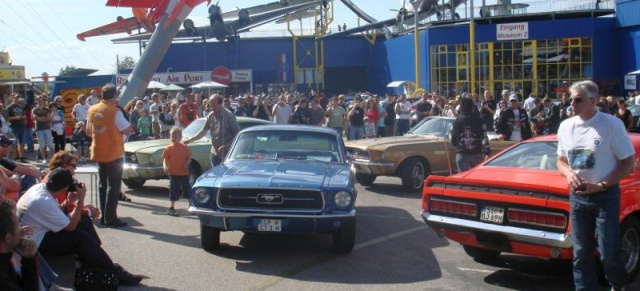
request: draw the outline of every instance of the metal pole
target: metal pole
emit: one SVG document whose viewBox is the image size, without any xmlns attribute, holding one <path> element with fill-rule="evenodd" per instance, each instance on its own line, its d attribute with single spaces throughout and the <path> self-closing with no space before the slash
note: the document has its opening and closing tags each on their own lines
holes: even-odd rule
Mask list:
<svg viewBox="0 0 640 291">
<path fill-rule="evenodd" d="M 474 4 L 473 0 L 471 0 L 470 3 L 470 16 L 471 14 L 469 27 L 470 39 L 470 47 L 469 45 L 470 50 L 469 54 L 470 58 L 470 78 L 471 94 L 475 94 L 476 90 L 475 85 L 475 33 L 474 16 L 474 12 L 473 10 Z"/>
<path fill-rule="evenodd" d="M 416 86 L 415 90 L 421 89 L 420 80 L 420 52 L 419 35 L 418 18 L 419 8 L 422 0 L 418 0 L 410 2 L 414 8 L 414 38 L 415 60 L 415 74 L 416 78 L 415 82 Z"/>
</svg>

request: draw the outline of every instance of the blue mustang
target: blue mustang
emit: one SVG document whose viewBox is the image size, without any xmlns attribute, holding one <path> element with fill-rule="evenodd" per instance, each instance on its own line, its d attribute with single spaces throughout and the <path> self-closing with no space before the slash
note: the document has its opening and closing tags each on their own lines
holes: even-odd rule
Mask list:
<svg viewBox="0 0 640 291">
<path fill-rule="evenodd" d="M 342 139 L 335 130 L 316 126 L 267 125 L 248 128 L 238 134 L 224 162 L 200 176 L 191 191 L 193 205 L 188 210 L 198 216 L 201 224 L 201 244 L 206 251 L 219 248 L 220 232 L 234 230 L 259 233 L 332 233 L 334 250 L 340 253 L 347 253 L 352 250 L 355 242 L 356 211 L 355 204 L 357 195 Z"/>
</svg>

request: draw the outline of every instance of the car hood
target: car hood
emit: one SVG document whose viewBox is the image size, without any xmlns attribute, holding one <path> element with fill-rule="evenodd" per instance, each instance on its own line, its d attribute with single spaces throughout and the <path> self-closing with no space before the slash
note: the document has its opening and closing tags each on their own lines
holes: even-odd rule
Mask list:
<svg viewBox="0 0 640 291">
<path fill-rule="evenodd" d="M 172 143 L 170 139 L 155 139 L 157 140 L 135 141 L 131 142 L 127 142 L 124 144 L 125 152 L 150 152 L 148 153 L 154 152 L 157 150 L 165 148 Z M 193 142 L 193 144 L 203 142 L 209 142 L 205 139 L 200 139 L 200 140 Z"/>
<path fill-rule="evenodd" d="M 466 184 L 473 184 L 497 186 L 508 188 L 527 189 L 554 193 L 560 195 L 569 195 L 568 185 L 564 176 L 557 171 L 533 170 L 484 166 L 480 166 L 469 171 L 457 174 L 449 178 L 452 180 L 458 180 Z"/>
<path fill-rule="evenodd" d="M 350 185 L 349 169 L 347 164 L 329 163 L 314 161 L 282 160 L 236 160 L 228 161 L 208 171 L 198 179 L 195 186 L 218 187 L 262 187 L 325 189 L 348 189 Z"/>
<path fill-rule="evenodd" d="M 390 137 L 379 138 L 371 139 L 365 139 L 350 141 L 345 142 L 345 146 L 353 148 L 366 149 L 372 148 L 373 149 L 383 149 L 391 146 L 400 144 L 405 145 L 409 145 L 413 143 L 422 143 L 436 141 L 442 141 L 443 139 L 432 136 L 414 135 L 404 135 L 406 136 Z"/>
</svg>

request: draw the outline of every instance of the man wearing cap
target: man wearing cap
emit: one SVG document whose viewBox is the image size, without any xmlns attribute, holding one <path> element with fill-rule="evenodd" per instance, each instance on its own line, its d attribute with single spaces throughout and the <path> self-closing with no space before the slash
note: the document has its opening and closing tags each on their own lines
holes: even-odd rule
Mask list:
<svg viewBox="0 0 640 291">
<path fill-rule="evenodd" d="M 8 118 L 7 119 L 10 123 L 10 127 L 13 135 L 16 139 L 17 145 L 16 144 L 17 155 L 16 159 L 20 159 L 22 162 L 26 162 L 26 157 L 23 156 L 24 146 L 26 142 L 27 138 L 26 133 L 26 116 L 23 108 L 20 104 L 20 98 L 18 94 L 12 94 L 12 104 L 6 108 Z"/>
<path fill-rule="evenodd" d="M 127 223 L 120 220 L 117 215 L 117 208 L 122 180 L 124 147 L 124 139 L 123 135 L 131 136 L 134 132 L 131 126 L 117 106 L 118 102 L 116 98 L 117 92 L 115 85 L 109 83 L 102 88 L 103 100 L 98 104 L 90 107 L 88 114 L 88 123 L 86 129 L 88 135 L 92 137 L 93 141 L 91 145 L 91 160 L 98 162 L 99 178 L 99 190 L 100 210 L 102 214 L 101 222 L 109 227 L 117 227 L 126 226 Z"/>
<path fill-rule="evenodd" d="M 62 168 L 57 168 L 50 173 L 46 182 L 35 185 L 24 194 L 17 203 L 18 214 L 21 219 L 21 224 L 32 227 L 33 233 L 31 237 L 36 242 L 39 251 L 44 255 L 66 255 L 73 254 L 78 255 L 83 265 L 92 268 L 108 271 L 117 272 L 121 285 L 137 285 L 143 277 L 133 275 L 114 264 L 110 257 L 100 246 L 100 242 L 85 231 L 78 228 L 86 195 L 86 188 L 84 184 L 75 182 L 70 171 Z M 77 205 L 67 216 L 62 209 L 67 209 L 65 205 L 58 205 L 57 197 L 68 193 L 70 188 L 75 186 L 75 191 L 71 192 L 64 204 L 73 202 Z"/>
<path fill-rule="evenodd" d="M 531 128 L 526 110 L 518 106 L 518 97 L 515 93 L 509 96 L 509 107 L 501 111 L 496 126 L 496 131 L 499 135 L 498 140 L 508 140 L 517 141 L 529 139 L 532 135 Z"/>
</svg>

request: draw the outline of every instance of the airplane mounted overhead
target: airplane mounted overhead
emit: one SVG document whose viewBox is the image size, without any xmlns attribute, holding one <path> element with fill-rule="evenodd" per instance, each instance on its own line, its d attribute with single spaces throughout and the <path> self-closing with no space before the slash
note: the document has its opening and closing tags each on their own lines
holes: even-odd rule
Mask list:
<svg viewBox="0 0 640 291">
<path fill-rule="evenodd" d="M 414 15 L 413 8 L 403 4 L 401 8 L 398 11 L 396 17 L 381 21 L 373 22 L 350 29 L 345 30 L 327 35 L 320 38 L 328 38 L 344 36 L 377 29 L 382 29 L 386 30 L 390 27 L 394 27 L 397 29 L 390 35 L 397 36 L 400 32 L 405 30 L 402 26 L 406 24 L 414 25 Z M 418 20 L 424 19 L 434 15 L 445 15 L 444 10 L 451 10 L 463 3 L 468 0 L 449 0 L 446 4 L 442 5 L 437 4 L 440 0 L 423 0 L 418 9 Z M 384 35 L 389 35 L 386 31 Z"/>
<path fill-rule="evenodd" d="M 250 15 L 254 15 L 293 5 L 303 4 L 304 3 L 309 3 L 317 0 L 281 0 L 279 1 L 269 3 L 250 7 L 228 11 L 222 14 L 223 19 L 230 19 L 237 18 L 241 10 L 246 10 Z M 297 19 L 296 17 L 292 19 Z"/>
<path fill-rule="evenodd" d="M 208 10 L 210 23 L 208 26 L 196 27 L 191 19 L 184 20 L 183 29 L 179 30 L 174 39 L 201 39 L 204 41 L 213 37 L 219 41 L 224 41 L 231 36 L 235 36 L 239 33 L 247 31 L 248 26 L 252 28 L 272 21 L 280 19 L 287 14 L 309 9 L 319 5 L 325 5 L 327 1 L 316 1 L 308 2 L 284 7 L 254 15 L 250 14 L 248 9 L 242 9 L 238 10 L 238 18 L 231 21 L 223 21 L 223 14 L 219 5 L 211 5 Z M 144 33 L 128 37 L 111 40 L 114 43 L 124 43 L 137 42 L 140 40 L 147 40 L 151 37 L 151 33 Z"/>
</svg>

